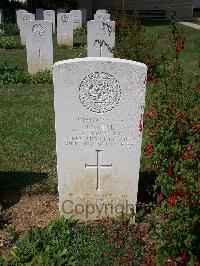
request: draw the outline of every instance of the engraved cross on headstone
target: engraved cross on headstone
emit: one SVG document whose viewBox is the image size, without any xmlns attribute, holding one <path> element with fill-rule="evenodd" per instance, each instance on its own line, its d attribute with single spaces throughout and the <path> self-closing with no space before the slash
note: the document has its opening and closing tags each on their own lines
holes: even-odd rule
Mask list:
<svg viewBox="0 0 200 266">
<path fill-rule="evenodd" d="M 101 154 L 102 150 L 96 150 L 97 154 L 97 163 L 98 164 L 94 165 L 85 164 L 85 168 L 87 169 L 88 168 L 96 168 L 97 170 L 97 185 L 96 190 L 100 190 L 100 168 L 111 168 L 112 166 L 112 164 L 108 164 L 108 165 L 101 164 Z"/>
</svg>

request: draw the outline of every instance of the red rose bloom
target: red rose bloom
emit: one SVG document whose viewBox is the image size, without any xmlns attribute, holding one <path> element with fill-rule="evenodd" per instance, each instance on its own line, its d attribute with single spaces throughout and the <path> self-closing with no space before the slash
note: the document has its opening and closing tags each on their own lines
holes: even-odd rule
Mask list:
<svg viewBox="0 0 200 266">
<path fill-rule="evenodd" d="M 179 112 L 176 117 L 176 118 L 178 121 L 182 120 L 183 117 L 181 112 Z"/>
<path fill-rule="evenodd" d="M 188 261 L 188 257 L 186 251 L 184 250 L 181 255 L 181 262 L 183 263 Z"/>
<path fill-rule="evenodd" d="M 175 200 L 174 196 L 170 195 L 172 196 L 169 196 L 167 200 L 168 204 L 172 205 L 170 206 L 175 206 L 176 204 L 176 198 Z"/>
<path fill-rule="evenodd" d="M 187 152 L 186 151 L 183 155 L 183 159 L 186 160 L 190 158 L 190 154 Z"/>
<path fill-rule="evenodd" d="M 147 155 L 151 155 L 153 152 L 153 145 L 152 144 L 148 144 L 145 150 L 145 152 Z"/>
<path fill-rule="evenodd" d="M 170 166 L 168 169 L 168 176 L 171 177 L 172 175 L 172 168 Z"/>
<path fill-rule="evenodd" d="M 187 146 L 187 151 L 191 151 L 192 149 L 192 145 L 191 144 Z"/>
</svg>

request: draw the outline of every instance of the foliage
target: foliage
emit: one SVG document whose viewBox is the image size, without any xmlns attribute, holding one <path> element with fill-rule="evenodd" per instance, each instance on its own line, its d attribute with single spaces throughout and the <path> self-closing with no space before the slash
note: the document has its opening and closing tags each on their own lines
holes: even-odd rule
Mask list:
<svg viewBox="0 0 200 266">
<path fill-rule="evenodd" d="M 71 253 L 68 251 L 68 247 L 71 245 L 70 240 L 71 234 L 71 230 L 75 225 L 75 221 L 68 220 L 70 221 L 65 222 L 63 218 L 50 223 L 46 229 L 44 230 L 36 226 L 34 227 L 24 235 L 23 239 L 18 241 L 15 248 L 11 252 L 13 259 L 12 264 L 15 265 L 27 263 L 30 265 L 75 265 L 75 260 Z"/>
<path fill-rule="evenodd" d="M 12 36 L 15 35 L 19 34 L 19 30 L 16 24 L 9 22 L 6 23 L 6 22 L 2 23 L 0 25 L 0 35 Z"/>
<path fill-rule="evenodd" d="M 40 71 L 33 75 L 28 74 L 25 70 L 20 69 L 16 67 L 10 67 L 7 65 L 3 65 L 5 66 L 0 66 L 0 84 L 30 84 L 32 83 L 37 84 L 41 84 L 48 83 L 52 82 L 52 75 L 50 71 L 48 70 Z"/>
<path fill-rule="evenodd" d="M 145 125 L 149 132 L 149 142 L 147 141 L 144 153 L 146 156 L 146 163 L 150 172 L 155 171 L 157 175 L 154 189 L 157 202 L 151 209 L 151 212 L 144 218 L 151 223 L 152 228 L 151 235 L 155 242 L 155 262 L 164 264 L 168 261 L 172 261 L 178 263 L 183 263 L 187 262 L 194 265 L 197 259 L 197 251 L 200 250 L 200 203 L 199 199 L 200 191 L 200 182 L 198 178 L 199 153 L 198 146 L 199 139 L 198 132 L 198 122 L 199 112 L 197 108 L 199 96 L 200 80 L 190 81 L 190 85 L 184 78 L 183 71 L 179 62 L 182 53 L 184 49 L 185 38 L 182 31 L 177 26 L 173 12 L 170 25 L 171 33 L 169 36 L 173 57 L 166 58 L 166 52 L 161 59 L 161 65 L 163 80 L 158 80 L 155 76 L 150 86 L 150 91 L 151 99 L 148 99 L 148 108 L 146 112 Z"/>
<path fill-rule="evenodd" d="M 54 9 L 55 10 L 59 7 L 63 7 L 67 10 L 75 9 L 78 8 L 78 1 L 76 0 L 55 0 L 57 1 L 53 0 L 42 0 L 42 5 L 43 3 L 44 8 L 50 9 Z"/>
<path fill-rule="evenodd" d="M 85 35 L 87 34 L 87 30 L 86 26 L 84 26 L 80 28 L 77 28 L 74 32 L 75 35 L 80 35 L 78 36 Z"/>
<path fill-rule="evenodd" d="M 6 266 L 7 264 L 2 256 L 0 254 L 0 265 L 2 266 Z"/>
<path fill-rule="evenodd" d="M 0 7 L 3 11 L 3 21 L 7 23 L 8 22 L 15 23 L 16 21 L 16 17 L 15 10 L 18 9 L 26 9 L 26 1 L 24 4 L 23 1 L 17 0 L 1 0 L 1 5 Z"/>
<path fill-rule="evenodd" d="M 12 37 L 0 37 L 0 49 L 12 49 L 17 47 L 17 43 L 15 41 Z"/>
<path fill-rule="evenodd" d="M 160 58 L 155 55 L 152 48 L 157 45 L 158 40 L 155 36 L 148 37 L 145 33 L 145 28 L 140 22 L 138 18 L 137 13 L 136 13 L 131 16 L 127 15 L 114 15 L 114 19 L 116 22 L 116 42 L 114 52 L 115 57 L 141 62 L 145 63 L 148 67 L 148 73 L 149 79 L 155 76 L 160 76 L 159 66 L 160 62 Z"/>
<path fill-rule="evenodd" d="M 44 230 L 35 226 L 30 231 L 26 232 L 22 239 L 17 241 L 16 245 L 12 251 L 12 258 L 11 265 L 22 265 L 28 263 L 31 265 L 76 265 L 77 263 L 80 265 L 96 265 L 98 260 L 98 265 L 118 265 L 132 262 L 139 263 L 141 260 L 143 255 L 144 249 L 141 245 L 141 239 L 137 239 L 135 236 L 136 227 L 129 224 L 127 219 L 123 217 L 116 219 L 109 219 L 93 222 L 95 223 L 78 223 L 74 220 L 64 220 L 64 217 L 51 222 Z"/>
</svg>

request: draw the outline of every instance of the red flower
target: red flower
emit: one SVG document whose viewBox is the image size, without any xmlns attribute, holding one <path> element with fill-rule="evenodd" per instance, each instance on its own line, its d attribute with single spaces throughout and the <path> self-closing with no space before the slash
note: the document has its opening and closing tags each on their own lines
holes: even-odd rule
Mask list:
<svg viewBox="0 0 200 266">
<path fill-rule="evenodd" d="M 142 123 L 143 120 L 142 115 L 141 113 L 139 124 L 139 131 L 142 132 L 143 128 L 143 121 Z"/>
<path fill-rule="evenodd" d="M 182 45 L 178 44 L 176 47 L 176 54 L 180 54 L 183 48 L 182 49 Z"/>
<path fill-rule="evenodd" d="M 158 195 L 157 200 L 158 202 L 162 202 L 164 198 L 163 194 L 161 193 L 162 194 Z"/>
<path fill-rule="evenodd" d="M 187 152 L 186 151 L 183 155 L 183 159 L 186 160 L 190 158 L 190 154 Z"/>
<path fill-rule="evenodd" d="M 153 145 L 152 144 L 148 144 L 145 150 L 146 155 L 151 155 L 153 152 Z"/>
<path fill-rule="evenodd" d="M 149 164 L 149 171 L 152 171 L 152 164 Z"/>
<path fill-rule="evenodd" d="M 155 116 L 155 110 L 154 109 L 150 109 L 147 113 L 147 116 L 151 118 Z"/>
<path fill-rule="evenodd" d="M 146 77 L 143 83 L 145 86 L 147 83 L 147 77 Z"/>
<path fill-rule="evenodd" d="M 187 151 L 191 151 L 192 149 L 192 145 L 191 144 L 187 146 Z"/>
<path fill-rule="evenodd" d="M 171 177 L 172 175 L 172 168 L 170 166 L 168 169 L 168 176 Z"/>
<path fill-rule="evenodd" d="M 181 183 L 177 175 L 175 178 L 177 184 L 180 184 Z"/>
<path fill-rule="evenodd" d="M 184 250 L 181 255 L 181 262 L 183 263 L 188 261 L 188 259 L 187 252 Z"/>
<path fill-rule="evenodd" d="M 187 189 L 186 198 L 189 199 L 190 199 L 191 195 L 189 188 Z"/>
<path fill-rule="evenodd" d="M 182 119 L 183 117 L 181 112 L 179 112 L 176 117 L 177 121 L 183 120 Z"/>
<path fill-rule="evenodd" d="M 175 200 L 174 196 L 170 195 L 172 196 L 169 196 L 167 200 L 168 204 L 172 205 L 170 206 L 175 206 L 176 204 L 176 198 Z"/>
<path fill-rule="evenodd" d="M 159 169 L 159 165 L 157 164 L 155 166 L 157 172 Z"/>
<path fill-rule="evenodd" d="M 163 110 L 164 113 L 167 113 L 168 111 L 167 107 L 166 109 L 165 107 Z"/>
</svg>

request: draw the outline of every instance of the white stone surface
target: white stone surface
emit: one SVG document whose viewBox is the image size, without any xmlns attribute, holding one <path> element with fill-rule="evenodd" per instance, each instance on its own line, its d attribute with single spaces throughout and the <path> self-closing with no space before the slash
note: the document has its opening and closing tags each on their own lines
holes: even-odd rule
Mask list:
<svg viewBox="0 0 200 266">
<path fill-rule="evenodd" d="M 113 57 L 112 49 L 114 48 L 115 42 L 115 22 L 113 21 L 109 21 L 93 20 L 87 22 L 87 51 L 88 57 Z"/>
<path fill-rule="evenodd" d="M 43 12 L 46 10 L 42 8 L 38 8 L 37 10 L 36 8 L 36 20 L 43 20 L 44 18 Z"/>
<path fill-rule="evenodd" d="M 2 9 L 0 9 L 0 25 L 3 21 L 3 18 Z"/>
<path fill-rule="evenodd" d="M 82 27 L 82 14 L 81 10 L 71 10 L 70 13 L 72 14 L 73 18 L 73 29 L 75 30 Z"/>
<path fill-rule="evenodd" d="M 24 46 L 26 45 L 26 37 L 28 32 L 27 32 L 28 30 L 27 25 L 29 21 L 34 21 L 35 19 L 35 15 L 31 13 L 23 12 L 19 14 L 19 25 L 21 41 L 21 45 Z"/>
<path fill-rule="evenodd" d="M 59 202 L 60 214 L 68 218 L 72 216 L 81 220 L 88 220 L 97 219 L 107 216 L 115 216 L 123 212 L 128 213 L 132 208 L 135 212 L 135 207 L 137 200 L 138 184 L 140 164 L 142 133 L 139 126 L 142 122 L 143 113 L 145 101 L 146 79 L 147 69 L 144 64 L 139 63 L 122 59 L 102 58 L 83 58 L 57 62 L 54 66 L 54 96 L 56 139 Z"/>
<path fill-rule="evenodd" d="M 53 64 L 53 53 L 52 32 L 52 23 L 48 21 L 40 20 L 36 21 L 32 21 L 28 22 L 28 30 L 26 47 L 27 51 L 27 55 L 28 71 L 30 74 L 34 74 L 40 70 L 46 70 L 44 69 L 52 70 Z"/>
<path fill-rule="evenodd" d="M 68 46 L 73 47 L 73 19 L 72 14 L 68 13 L 59 13 L 57 16 L 57 39 L 58 45 Z"/>
<path fill-rule="evenodd" d="M 20 27 L 19 22 L 20 24 L 20 17 L 22 14 L 23 13 L 28 13 L 28 11 L 20 9 L 18 10 L 16 10 L 16 20 L 18 28 Z"/>
<path fill-rule="evenodd" d="M 94 14 L 94 20 L 99 20 L 103 21 L 110 20 L 110 14 L 106 13 L 96 13 L 98 14 Z"/>
<path fill-rule="evenodd" d="M 53 10 L 44 10 L 43 12 L 44 20 L 52 22 L 53 26 L 53 33 L 55 33 L 55 11 Z"/>
<path fill-rule="evenodd" d="M 87 10 L 82 8 L 80 9 L 82 13 L 82 23 L 84 26 L 87 22 Z"/>
<path fill-rule="evenodd" d="M 104 9 L 100 9 L 96 11 L 96 14 L 101 13 L 108 13 L 108 11 Z"/>
</svg>

